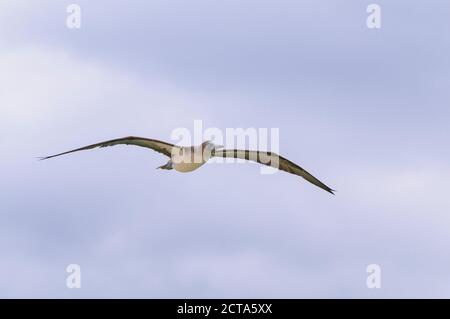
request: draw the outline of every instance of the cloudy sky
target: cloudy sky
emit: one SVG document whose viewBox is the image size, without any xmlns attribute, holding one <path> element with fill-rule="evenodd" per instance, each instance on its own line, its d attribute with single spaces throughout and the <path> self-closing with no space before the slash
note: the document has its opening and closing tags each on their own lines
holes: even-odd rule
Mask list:
<svg viewBox="0 0 450 319">
<path fill-rule="evenodd" d="M 382 29 L 368 29 L 366 23 L 368 1 L 225 0 L 75 1 L 81 8 L 81 30 L 66 27 L 68 1 L 0 0 L 0 297 L 52 297 L 225 298 L 229 297 L 308 298 L 450 297 L 450 200 L 447 183 L 450 178 L 449 120 L 450 116 L 450 4 L 444 1 L 376 1 L 381 7 Z M 280 128 L 280 152 L 305 168 L 338 191 L 335 197 L 290 174 L 261 175 L 257 165 L 209 165 L 191 174 L 154 170 L 167 161 L 164 156 L 139 147 L 123 146 L 79 153 L 41 163 L 35 158 L 120 136 L 137 135 L 169 141 L 174 128 L 193 128 L 194 120 L 202 120 L 205 128 Z M 366 267 L 372 263 L 381 266 L 381 289 L 368 289 Z M 69 289 L 66 285 L 68 264 L 81 266 L 81 289 Z"/>
</svg>

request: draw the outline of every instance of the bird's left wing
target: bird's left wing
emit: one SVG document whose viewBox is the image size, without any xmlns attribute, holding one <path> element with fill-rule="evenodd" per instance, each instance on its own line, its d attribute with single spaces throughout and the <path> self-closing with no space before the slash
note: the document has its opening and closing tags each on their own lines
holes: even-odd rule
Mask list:
<svg viewBox="0 0 450 319">
<path fill-rule="evenodd" d="M 215 157 L 234 158 L 238 158 L 246 160 L 253 161 L 257 162 L 261 164 L 274 167 L 286 172 L 300 176 L 311 183 L 319 187 L 332 194 L 334 194 L 334 190 L 329 187 L 305 170 L 296 164 L 277 154 L 272 152 L 255 151 L 243 150 L 215 150 L 211 155 Z"/>
<path fill-rule="evenodd" d="M 129 137 L 120 138 L 102 142 L 90 145 L 76 149 L 54 155 L 43 157 L 39 159 L 43 160 L 48 159 L 59 156 L 79 151 L 92 149 L 99 147 L 105 147 L 123 144 L 128 145 L 134 145 L 142 147 L 146 147 L 170 157 L 174 148 L 180 148 L 172 144 L 157 140 L 144 138 L 140 137 L 129 136 Z"/>
</svg>

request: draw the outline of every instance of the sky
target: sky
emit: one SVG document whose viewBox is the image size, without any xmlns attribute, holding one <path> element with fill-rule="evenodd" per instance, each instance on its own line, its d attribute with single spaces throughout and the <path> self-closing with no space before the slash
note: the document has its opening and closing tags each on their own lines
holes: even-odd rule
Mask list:
<svg viewBox="0 0 450 319">
<path fill-rule="evenodd" d="M 0 298 L 450 298 L 450 199 L 447 192 L 450 175 L 449 124 L 450 76 L 450 3 L 443 1 L 377 1 L 381 9 L 381 29 L 369 29 L 366 24 L 368 1 L 221 0 L 81 1 L 45 0 L 38 2 L 0 0 L 0 283 Z M 120 146 L 77 153 L 45 162 L 35 158 L 110 139 L 133 135 L 169 141 L 175 128 L 194 129 L 194 120 L 201 120 L 205 128 L 279 128 L 280 153 L 303 167 L 338 192 L 333 196 L 295 176 L 283 173 L 261 175 L 257 164 L 207 165 L 191 174 L 154 170 L 168 159 L 143 147 Z M 81 9 L 81 29 L 69 29 L 66 24 L 68 4 L 77 3 Z M 68 288 L 66 267 L 76 263 L 81 269 L 81 288 Z M 379 266 L 381 288 L 369 288 L 367 267 L 374 264 Z"/>
</svg>

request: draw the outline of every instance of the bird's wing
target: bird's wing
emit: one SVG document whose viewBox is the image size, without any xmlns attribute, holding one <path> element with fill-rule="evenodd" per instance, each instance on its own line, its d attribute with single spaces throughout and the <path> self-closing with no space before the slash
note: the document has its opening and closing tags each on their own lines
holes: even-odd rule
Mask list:
<svg viewBox="0 0 450 319">
<path fill-rule="evenodd" d="M 39 159 L 43 160 L 63 155 L 79 151 L 92 149 L 99 147 L 105 147 L 117 145 L 121 144 L 130 145 L 134 145 L 149 148 L 165 155 L 171 158 L 172 151 L 174 147 L 179 149 L 179 147 L 169 143 L 164 142 L 157 140 L 138 137 L 129 136 L 129 137 L 120 138 L 98 143 L 72 150 L 58 154 L 44 157 Z"/>
<path fill-rule="evenodd" d="M 261 164 L 274 167 L 286 172 L 297 175 L 302 177 L 311 183 L 319 187 L 332 194 L 334 194 L 334 190 L 327 186 L 301 167 L 290 161 L 282 157 L 275 153 L 271 152 L 254 151 L 244 150 L 215 150 L 212 155 L 215 157 L 234 158 L 238 158 L 257 162 Z"/>
</svg>

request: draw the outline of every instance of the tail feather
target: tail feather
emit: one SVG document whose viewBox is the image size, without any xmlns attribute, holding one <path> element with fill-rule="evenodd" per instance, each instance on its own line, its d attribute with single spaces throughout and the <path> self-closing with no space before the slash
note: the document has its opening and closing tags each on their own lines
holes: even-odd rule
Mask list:
<svg viewBox="0 0 450 319">
<path fill-rule="evenodd" d="M 156 168 L 159 169 L 172 170 L 173 168 L 172 162 L 170 161 L 165 164 L 159 167 Z"/>
</svg>

